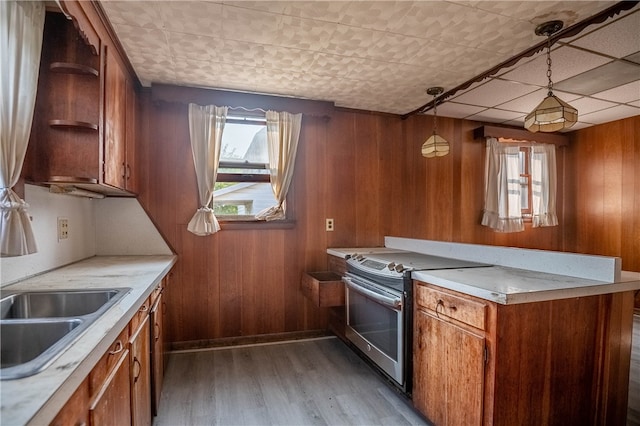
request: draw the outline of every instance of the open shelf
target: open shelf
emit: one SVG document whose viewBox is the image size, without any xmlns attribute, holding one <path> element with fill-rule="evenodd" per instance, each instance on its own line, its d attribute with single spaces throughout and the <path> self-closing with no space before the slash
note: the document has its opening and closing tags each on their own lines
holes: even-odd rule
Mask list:
<svg viewBox="0 0 640 426">
<path fill-rule="evenodd" d="M 53 119 L 48 122 L 49 126 L 54 128 L 58 128 L 79 129 L 97 131 L 98 129 L 98 125 L 93 123 L 71 120 L 57 119 Z"/>
<path fill-rule="evenodd" d="M 92 67 L 85 65 L 73 63 L 61 62 L 52 62 L 49 67 L 52 72 L 59 73 L 77 74 L 84 75 L 91 75 L 98 76 L 99 74 L 98 70 Z"/>
</svg>

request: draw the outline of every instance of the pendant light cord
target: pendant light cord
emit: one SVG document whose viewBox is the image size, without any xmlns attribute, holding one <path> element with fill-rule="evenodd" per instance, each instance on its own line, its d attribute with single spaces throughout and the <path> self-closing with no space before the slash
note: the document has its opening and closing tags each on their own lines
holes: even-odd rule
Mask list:
<svg viewBox="0 0 640 426">
<path fill-rule="evenodd" d="M 433 135 L 436 135 L 437 121 L 437 106 L 436 97 L 434 94 L 434 120 L 433 131 Z"/>
</svg>

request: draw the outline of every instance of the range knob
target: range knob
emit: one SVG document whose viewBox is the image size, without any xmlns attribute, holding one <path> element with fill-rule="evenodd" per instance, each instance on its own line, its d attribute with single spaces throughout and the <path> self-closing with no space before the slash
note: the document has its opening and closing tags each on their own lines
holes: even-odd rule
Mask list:
<svg viewBox="0 0 640 426">
<path fill-rule="evenodd" d="M 388 269 L 392 271 L 393 271 L 393 270 L 396 265 L 394 262 L 392 262 L 388 264 Z"/>
<path fill-rule="evenodd" d="M 401 264 L 397 264 L 394 269 L 395 269 L 397 273 L 398 271 L 399 273 L 401 272 L 405 269 L 403 265 Z"/>
<path fill-rule="evenodd" d="M 359 255 L 355 258 L 360 261 L 361 261 L 365 259 L 366 258 L 362 255 Z"/>
</svg>

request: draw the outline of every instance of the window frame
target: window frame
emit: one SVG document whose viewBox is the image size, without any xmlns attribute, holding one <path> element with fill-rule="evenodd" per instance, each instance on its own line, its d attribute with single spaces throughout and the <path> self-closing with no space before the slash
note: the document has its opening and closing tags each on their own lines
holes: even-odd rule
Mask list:
<svg viewBox="0 0 640 426">
<path fill-rule="evenodd" d="M 269 221 L 262 220 L 246 215 L 234 217 L 234 215 L 216 215 L 216 217 L 223 228 L 228 229 L 241 229 L 254 228 L 258 229 L 271 228 L 275 229 L 292 228 L 295 226 L 292 190 L 294 186 L 293 181 L 286 199 L 287 205 L 286 219 Z M 220 172 L 220 169 L 229 168 L 238 168 L 260 170 L 268 170 L 268 164 L 258 163 L 227 161 L 219 161 L 216 182 L 244 182 L 271 183 L 270 173 L 228 173 Z M 225 124 L 230 123 L 246 125 L 266 126 L 266 117 L 262 115 L 252 114 L 243 115 L 235 114 L 226 118 Z M 210 208 L 214 209 L 214 198 L 211 203 Z"/>
<path fill-rule="evenodd" d="M 520 178 L 521 191 L 526 189 L 527 208 L 523 207 L 521 202 L 521 215 L 524 222 L 531 222 L 533 217 L 532 194 L 531 158 L 531 146 L 520 146 L 519 149 L 524 160 L 519 174 Z M 526 185 L 522 183 L 524 178 L 526 181 Z"/>
</svg>

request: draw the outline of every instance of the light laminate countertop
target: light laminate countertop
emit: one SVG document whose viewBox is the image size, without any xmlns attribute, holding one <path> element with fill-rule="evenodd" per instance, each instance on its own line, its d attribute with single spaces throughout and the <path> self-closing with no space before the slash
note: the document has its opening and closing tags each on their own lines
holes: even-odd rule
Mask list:
<svg viewBox="0 0 640 426">
<path fill-rule="evenodd" d="M 640 289 L 640 272 L 621 271 L 618 279 L 608 281 L 555 273 L 548 273 L 543 271 L 497 265 L 484 267 L 421 271 L 412 271 L 411 278 L 501 304 L 511 304 L 535 302 L 631 291 Z M 365 255 L 387 253 L 391 256 L 396 251 L 409 251 L 418 244 L 409 244 L 405 247 L 401 242 L 394 248 L 385 247 L 331 248 L 327 249 L 328 254 L 344 258 L 349 254 L 358 253 Z M 537 256 L 547 261 L 557 253 L 558 263 L 566 262 L 567 253 L 507 248 L 490 247 L 484 250 L 499 250 L 498 255 L 508 256 L 512 251 L 520 255 L 524 253 L 528 257 L 527 262 L 541 269 L 535 259 Z M 444 243 L 438 242 L 435 250 L 425 254 L 447 257 L 452 257 L 450 253 L 457 252 L 468 254 L 462 260 L 488 263 L 486 258 L 479 257 L 474 258 L 463 250 L 470 246 L 481 249 L 487 246 L 460 245 L 455 243 Z M 569 272 L 579 267 L 581 262 L 588 263 L 593 261 L 593 256 L 571 254 L 574 258 L 572 267 L 564 267 Z M 442 253 L 437 251 L 440 247 L 444 248 Z M 554 270 L 563 270 L 562 265 Z"/>
<path fill-rule="evenodd" d="M 86 259 L 64 267 L 26 279 L 2 288 L 2 294 L 22 290 L 96 289 L 121 287 L 132 288 L 129 292 L 84 331 L 75 343 L 38 374 L 20 379 L 0 381 L 0 425 L 48 424 L 86 377 L 119 334 L 128 324 L 144 301 L 176 262 L 176 255 L 151 255 L 149 256 L 98 256 Z"/>
</svg>

